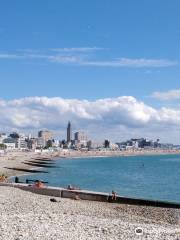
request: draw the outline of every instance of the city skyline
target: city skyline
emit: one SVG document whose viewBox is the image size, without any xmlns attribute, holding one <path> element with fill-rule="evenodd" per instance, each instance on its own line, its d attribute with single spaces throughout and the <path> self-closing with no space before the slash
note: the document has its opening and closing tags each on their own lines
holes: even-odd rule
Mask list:
<svg viewBox="0 0 180 240">
<path fill-rule="evenodd" d="M 30 4 L 21 0 L 15 3 L 8 0 L 0 5 L 0 36 L 1 40 L 0 53 L 0 62 L 1 66 L 0 75 L 0 131 L 10 131 L 35 132 L 39 129 L 44 128 L 53 130 L 56 135 L 66 137 L 66 132 L 64 128 L 68 120 L 73 120 L 75 129 L 85 131 L 93 138 L 101 140 L 107 138 L 116 141 L 132 138 L 145 137 L 152 139 L 159 138 L 164 142 L 180 143 L 180 86 L 179 82 L 180 72 L 180 60 L 179 53 L 180 45 L 179 12 L 180 4 L 179 0 L 169 1 L 143 1 L 133 2 L 129 0 L 125 1 L 92 0 L 86 3 L 82 0 L 74 1 L 38 1 L 32 0 Z"/>
<path fill-rule="evenodd" d="M 147 139 L 143 137 L 139 138 L 132 138 L 125 141 L 121 141 L 114 143 L 109 139 L 105 139 L 101 142 L 94 141 L 94 139 L 89 138 L 85 132 L 81 131 L 76 132 L 72 130 L 71 122 L 69 120 L 66 131 L 67 135 L 67 140 L 61 138 L 57 139 L 54 138 L 54 133 L 47 129 L 38 131 L 36 136 L 28 135 L 16 132 L 6 133 L 0 133 L 0 151 L 13 151 L 18 149 L 24 151 L 55 151 L 72 150 L 76 150 L 89 151 L 97 149 L 101 150 L 118 151 L 127 151 L 136 150 L 136 151 L 144 149 L 148 151 L 153 150 L 178 150 L 180 145 L 175 145 L 171 143 L 164 143 L 160 142 L 160 139 Z"/>
<path fill-rule="evenodd" d="M 142 136 L 151 139 L 156 139 L 160 138 L 163 142 L 171 142 L 175 144 L 179 144 L 178 131 L 180 131 L 179 120 L 179 110 L 167 108 L 156 109 L 130 96 L 125 96 L 117 98 L 100 99 L 92 102 L 85 100 L 54 98 L 41 97 L 17 99 L 9 101 L 0 100 L 1 110 L 1 115 L 0 120 L 1 124 L 0 128 L 0 132 L 10 132 L 15 131 L 27 133 L 33 133 L 40 129 L 48 129 L 53 130 L 56 136 L 61 136 L 65 139 L 67 138 L 65 129 L 68 119 L 72 118 L 75 131 L 77 130 L 86 131 L 91 138 L 101 141 L 106 138 L 110 139 L 115 142 L 125 140 L 131 138 L 141 138 Z"/>
<path fill-rule="evenodd" d="M 0 136 L 4 136 L 3 137 L 11 140 L 11 138 L 17 138 L 22 137 L 24 142 L 24 139 L 30 139 L 34 140 L 35 139 L 39 139 L 38 142 L 41 146 L 42 145 L 49 140 L 57 142 L 63 142 L 70 146 L 71 144 L 82 143 L 86 143 L 87 144 L 91 142 L 100 146 L 101 145 L 105 143 L 106 141 L 112 144 L 122 144 L 122 146 L 125 142 L 127 143 L 131 141 L 133 142 L 145 140 L 145 141 L 153 143 L 157 142 L 157 143 L 161 140 L 158 138 L 150 138 L 146 137 L 143 135 L 134 137 L 130 137 L 130 135 L 125 139 L 119 139 L 115 141 L 111 137 L 109 138 L 108 139 L 106 135 L 103 140 L 103 138 L 96 139 L 98 138 L 92 138 L 92 135 L 89 131 L 89 135 L 87 135 L 88 131 L 86 131 L 79 129 L 74 129 L 72 124 L 71 121 L 68 121 L 67 125 L 67 129 L 66 126 L 64 130 L 64 135 L 57 135 L 57 133 L 51 130 L 46 128 L 40 129 L 36 129 L 37 132 L 26 132 L 20 132 L 17 130 L 15 130 L 7 132 L 4 131 L 0 132 Z M 165 146 L 169 147 L 171 146 L 178 147 L 180 144 L 173 143 L 169 141 L 170 142 L 164 142 L 162 141 L 161 143 L 163 147 Z"/>
</svg>

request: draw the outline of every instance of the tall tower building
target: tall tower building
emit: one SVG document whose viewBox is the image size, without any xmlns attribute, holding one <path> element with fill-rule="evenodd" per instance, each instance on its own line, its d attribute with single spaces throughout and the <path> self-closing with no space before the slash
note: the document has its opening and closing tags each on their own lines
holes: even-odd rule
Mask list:
<svg viewBox="0 0 180 240">
<path fill-rule="evenodd" d="M 72 132 L 71 127 L 71 123 L 69 120 L 67 128 L 67 142 L 71 142 L 72 138 Z"/>
</svg>

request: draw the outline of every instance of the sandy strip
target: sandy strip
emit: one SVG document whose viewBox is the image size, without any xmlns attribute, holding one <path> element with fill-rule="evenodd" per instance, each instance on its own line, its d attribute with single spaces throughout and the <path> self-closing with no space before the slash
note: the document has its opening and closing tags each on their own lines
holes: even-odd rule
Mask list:
<svg viewBox="0 0 180 240">
<path fill-rule="evenodd" d="M 8 152 L 7 154 L 3 155 L 0 156 L 0 174 L 4 174 L 9 177 L 9 176 L 13 176 L 25 174 L 24 172 L 17 171 L 9 169 L 6 168 L 14 168 L 31 169 L 37 169 L 37 167 L 35 167 L 29 166 L 23 163 L 34 160 L 36 158 L 42 158 L 46 157 L 51 159 L 52 158 L 52 154 L 40 154 L 32 152 Z"/>
<path fill-rule="evenodd" d="M 51 153 L 46 153 L 24 152 L 9 152 L 4 155 L 0 155 L 0 174 L 4 174 L 8 176 L 14 176 L 18 175 L 27 174 L 27 173 L 17 171 L 8 169 L 6 168 L 12 168 L 33 169 L 37 169 L 36 167 L 34 168 L 23 163 L 26 162 L 31 161 L 37 158 L 39 158 L 39 160 L 43 158 L 55 159 L 64 158 L 76 158 L 97 157 L 108 157 L 113 156 L 117 157 L 122 156 L 133 156 L 152 155 L 173 154 L 180 154 L 180 150 L 130 150 L 127 151 L 63 151 Z"/>
<path fill-rule="evenodd" d="M 140 239 L 167 240 L 175 240 L 179 236 L 180 238 L 180 210 L 137 206 L 133 206 L 85 201 L 56 198 L 58 202 L 51 202 L 50 197 L 39 195 L 13 188 L 5 187 L 0 187 L 0 211 L 1 215 L 0 228 L 0 240 L 36 240 L 61 240 L 59 239 L 68 240 L 112 240 Z M 139 226 L 143 231 L 143 236 L 137 236 L 135 231 Z"/>
</svg>

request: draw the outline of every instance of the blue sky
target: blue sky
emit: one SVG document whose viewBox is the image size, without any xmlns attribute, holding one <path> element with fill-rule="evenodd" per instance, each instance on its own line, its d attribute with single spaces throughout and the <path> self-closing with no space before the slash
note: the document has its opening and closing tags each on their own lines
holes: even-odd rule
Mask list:
<svg viewBox="0 0 180 240">
<path fill-rule="evenodd" d="M 180 89 L 179 83 L 180 75 L 180 16 L 179 12 L 180 6 L 180 0 L 140 0 L 136 1 L 128 0 L 93 0 L 89 1 L 79 0 L 52 0 L 33 0 L 29 1 L 19 0 L 12 1 L 8 0 L 0 2 L 0 81 L 1 85 L 0 98 L 5 100 L 18 99 L 23 97 L 44 96 L 51 98 L 56 97 L 93 101 L 108 98 L 116 98 L 122 96 L 131 96 L 156 109 L 172 106 L 177 109 L 178 103 L 177 91 L 175 101 L 165 101 L 157 97 L 152 97 L 154 92 L 167 93 Z"/>
<path fill-rule="evenodd" d="M 48 51 L 48 49 L 65 48 L 103 48 L 99 50 L 85 54 L 93 55 L 93 59 L 112 60 L 116 58 L 145 59 L 166 59 L 174 61 L 179 61 L 180 49 L 180 17 L 179 13 L 180 1 L 160 0 L 144 1 L 121 1 L 117 0 L 111 1 L 103 0 L 85 1 L 81 0 L 75 1 L 72 0 L 56 1 L 43 0 L 26 2 L 21 0 L 11 1 L 6 0 L 1 3 L 0 10 L 0 53 L 17 54 L 18 51 L 24 51 L 29 50 L 41 52 Z M 161 91 L 178 88 L 179 84 L 180 69 L 178 65 L 170 67 L 158 68 L 145 67 L 147 68 L 111 67 L 85 66 L 75 66 L 71 64 L 63 64 L 51 63 L 40 60 L 38 61 L 34 59 L 28 60 L 7 59 L 1 58 L 0 61 L 1 67 L 0 74 L 2 93 L 2 97 L 9 98 L 38 95 L 59 96 L 70 98 L 74 97 L 79 98 L 96 98 L 117 96 L 124 95 L 134 95 L 140 98 L 156 90 Z M 14 82 L 12 90 L 9 89 L 9 82 Z M 21 86 L 23 91 L 18 88 Z"/>
</svg>

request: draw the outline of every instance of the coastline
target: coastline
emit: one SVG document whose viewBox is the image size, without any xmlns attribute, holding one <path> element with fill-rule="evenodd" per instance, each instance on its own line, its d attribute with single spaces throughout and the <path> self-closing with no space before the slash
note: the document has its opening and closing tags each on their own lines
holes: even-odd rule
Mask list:
<svg viewBox="0 0 180 240">
<path fill-rule="evenodd" d="M 67 199 L 56 197 L 57 202 L 50 202 L 51 197 L 29 192 L 14 188 L 0 186 L 1 194 L 0 201 L 3 202 L 1 211 L 3 215 L 2 222 L 2 226 L 7 226 L 0 232 L 4 239 L 8 239 L 7 231 L 13 236 L 26 238 L 27 236 L 31 236 L 35 239 L 41 239 L 45 240 L 54 237 L 54 239 L 89 239 L 124 239 L 139 239 L 140 237 L 135 232 L 137 228 L 143 229 L 143 239 L 158 239 L 172 240 L 179 237 L 180 229 L 180 209 L 174 209 L 158 207 L 132 205 L 126 204 L 109 203 L 79 200 Z M 125 152 L 105 152 L 103 155 L 101 151 L 97 153 L 91 152 L 79 152 L 67 151 L 69 152 L 49 153 L 40 154 L 31 152 L 26 153 L 18 152 L 7 154 L 4 159 L 0 156 L 0 169 L 3 169 L 3 166 L 7 166 L 31 169 L 39 169 L 25 164 L 26 161 L 34 160 L 39 161 L 45 159 L 53 160 L 71 158 L 106 157 L 112 156 L 117 157 L 124 156 L 122 157 L 136 156 L 180 154 L 180 151 L 172 152 L 157 151 Z M 5 169 L 10 177 L 26 174 L 23 172 Z M 44 231 L 47 232 L 44 226 L 48 226 L 48 235 L 44 237 Z M 9 231 L 12 227 L 14 231 Z M 5 225 L 8 220 L 8 226 Z M 11 193 L 12 197 L 8 198 Z M 13 227 L 15 222 L 16 228 Z M 3 209 L 6 209 L 5 213 Z M 33 216 L 31 213 L 33 210 Z"/>
<path fill-rule="evenodd" d="M 28 165 L 29 161 L 34 161 L 46 159 L 49 159 L 49 161 L 63 159 L 72 158 L 77 159 L 75 158 L 80 158 L 111 157 L 117 157 L 144 156 L 165 155 L 180 155 L 180 150 L 156 150 L 124 151 L 81 151 L 65 150 L 67 151 L 53 152 L 38 153 L 32 152 L 8 152 L 4 155 L 0 155 L 0 174 L 5 174 L 8 178 L 11 177 L 15 176 L 28 175 L 27 171 L 25 174 L 26 170 L 38 170 L 44 167 L 39 167 L 41 166 L 36 167 Z M 15 170 L 12 169 L 24 169 L 25 171 Z"/>
</svg>

